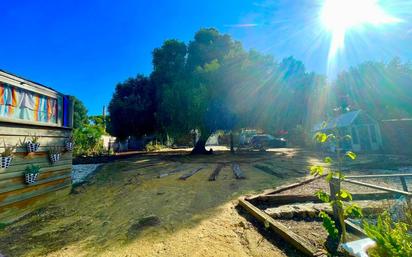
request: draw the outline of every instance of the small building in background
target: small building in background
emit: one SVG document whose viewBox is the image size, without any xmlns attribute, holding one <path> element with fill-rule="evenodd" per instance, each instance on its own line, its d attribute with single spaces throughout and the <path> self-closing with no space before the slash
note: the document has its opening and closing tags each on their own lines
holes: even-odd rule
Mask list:
<svg viewBox="0 0 412 257">
<path fill-rule="evenodd" d="M 3 162 L 6 158 L 2 156 L 2 165 L 0 169 L 0 223 L 7 223 L 17 219 L 34 208 L 46 203 L 49 198 L 69 193 L 71 186 L 72 156 L 69 144 L 72 132 L 73 116 L 73 105 L 70 97 L 38 83 L 23 78 L 4 71 L 0 70 L 0 153 L 5 153 L 5 146 L 14 147 L 10 163 Z M 31 171 L 41 168 L 36 176 L 27 177 L 24 173 L 31 166 Z M 34 139 L 37 143 L 28 143 Z M 35 169 L 30 165 L 36 165 Z"/>
<path fill-rule="evenodd" d="M 351 137 L 346 140 L 342 140 L 340 143 L 340 148 L 344 150 L 350 150 L 358 152 L 373 151 L 377 151 L 382 149 L 383 142 L 379 123 L 364 111 L 360 110 L 356 110 L 342 114 L 328 121 L 319 124 L 314 127 L 313 132 L 323 132 L 327 134 L 335 134 L 337 133 L 341 136 L 349 135 Z M 328 145 L 329 150 L 334 151 L 336 150 L 336 145 L 330 142 Z"/>
</svg>

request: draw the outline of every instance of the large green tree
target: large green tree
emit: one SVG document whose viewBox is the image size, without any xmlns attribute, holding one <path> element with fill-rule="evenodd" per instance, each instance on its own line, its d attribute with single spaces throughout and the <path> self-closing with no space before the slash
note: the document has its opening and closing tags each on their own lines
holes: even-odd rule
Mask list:
<svg viewBox="0 0 412 257">
<path fill-rule="evenodd" d="M 108 129 L 111 134 L 121 139 L 125 139 L 129 136 L 137 136 L 137 137 L 154 132 L 156 125 L 155 119 L 156 105 L 155 101 L 156 89 L 150 79 L 139 74 L 136 78 L 131 78 L 117 85 L 114 93 L 108 108 L 110 115 L 110 122 Z"/>
<path fill-rule="evenodd" d="M 82 127 L 83 125 L 88 123 L 88 114 L 87 116 L 88 111 L 83 102 L 74 96 L 71 96 L 70 98 L 74 105 L 73 122 L 73 128 L 76 129 Z"/>
<path fill-rule="evenodd" d="M 397 57 L 388 63 L 378 62 L 366 62 L 359 65 L 339 74 L 335 84 L 334 92 L 336 92 L 336 101 L 335 105 L 338 107 L 346 106 L 350 109 L 362 109 L 366 111 L 378 120 L 385 119 L 412 117 L 412 94 L 410 93 L 412 89 L 412 65 L 409 63 L 402 63 Z"/>
<path fill-rule="evenodd" d="M 246 51 L 240 43 L 234 40 L 228 35 L 221 34 L 214 28 L 200 30 L 195 34 L 194 39 L 187 44 L 177 40 L 166 40 L 161 47 L 153 50 L 153 71 L 149 78 L 139 79 L 139 83 L 130 80 L 118 86 L 109 107 L 111 118 L 110 126 L 123 125 L 111 129 L 112 133 L 121 137 L 142 135 L 155 129 L 159 134 L 177 137 L 187 134 L 194 130 L 200 132 L 200 137 L 193 149 L 193 153 L 206 153 L 205 144 L 210 134 L 218 130 L 232 131 L 241 128 L 260 128 L 270 133 L 275 133 L 279 130 L 292 130 L 301 126 L 309 127 L 320 109 L 312 106 L 318 104 L 312 92 L 321 92 L 325 84 L 325 79 L 317 74 L 307 72 L 303 63 L 290 56 L 278 63 L 270 56 L 262 54 L 254 50 Z M 129 91 L 121 87 L 130 88 L 126 84 L 149 85 L 145 90 Z"/>
<path fill-rule="evenodd" d="M 221 88 L 225 83 L 216 83 L 216 77 L 223 61 L 233 48 L 239 45 L 227 35 L 223 35 L 214 29 L 201 29 L 195 35 L 194 40 L 189 43 L 188 48 L 184 44 L 175 40 L 166 41 L 161 48 L 156 49 L 153 53 L 153 60 L 154 70 L 151 77 L 159 89 L 157 118 L 165 131 L 173 136 L 181 134 L 186 134 L 193 130 L 200 131 L 200 137 L 192 153 L 205 153 L 205 143 L 210 134 L 217 129 L 226 129 L 234 126 L 235 119 L 225 100 L 225 94 L 218 94 L 226 91 Z"/>
</svg>

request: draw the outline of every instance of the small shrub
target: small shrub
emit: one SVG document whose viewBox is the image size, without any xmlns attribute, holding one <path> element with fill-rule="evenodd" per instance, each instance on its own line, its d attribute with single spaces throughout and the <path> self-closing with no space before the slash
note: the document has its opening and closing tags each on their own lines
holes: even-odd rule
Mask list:
<svg viewBox="0 0 412 257">
<path fill-rule="evenodd" d="M 3 139 L 3 141 L 4 149 L 2 153 L 1 152 L 1 157 L 8 157 L 13 156 L 13 153 L 14 151 L 17 147 L 17 145 L 13 146 L 7 145 Z"/>
<path fill-rule="evenodd" d="M 24 174 L 38 174 L 40 171 L 40 166 L 36 165 L 32 165 L 34 164 L 31 165 L 26 167 Z"/>
<path fill-rule="evenodd" d="M 146 145 L 145 147 L 146 151 L 150 152 L 157 151 L 161 150 L 162 149 L 166 147 L 160 144 L 156 144 L 158 143 L 152 141 L 147 144 Z"/>
<path fill-rule="evenodd" d="M 84 155 L 88 156 L 99 155 L 104 152 L 103 142 L 101 138 L 104 133 L 103 129 L 95 125 L 89 125 L 89 124 L 74 130 L 73 134 L 74 142 L 75 143 L 73 152 L 75 156 L 80 156 Z"/>
<path fill-rule="evenodd" d="M 39 136 L 38 136 L 35 134 L 30 137 L 31 138 L 30 141 L 31 143 L 36 144 L 39 142 Z"/>
<path fill-rule="evenodd" d="M 378 217 L 377 224 L 375 225 L 364 222 L 364 229 L 367 235 L 376 242 L 377 246 L 369 251 L 369 255 L 372 257 L 403 257 L 412 256 L 412 235 L 411 233 L 412 225 L 407 223 L 401 222 L 394 222 L 391 217 L 387 212 L 385 212 Z"/>
</svg>

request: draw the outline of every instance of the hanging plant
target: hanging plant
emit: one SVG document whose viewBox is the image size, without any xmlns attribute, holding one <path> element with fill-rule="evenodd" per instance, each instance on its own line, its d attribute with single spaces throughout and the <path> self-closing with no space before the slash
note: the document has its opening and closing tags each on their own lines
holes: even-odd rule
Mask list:
<svg viewBox="0 0 412 257">
<path fill-rule="evenodd" d="M 28 140 L 26 144 L 28 152 L 30 153 L 31 152 L 37 152 L 39 148 L 40 145 L 39 140 L 39 136 L 33 135 L 30 140 Z"/>
<path fill-rule="evenodd" d="M 1 159 L 0 168 L 5 169 L 3 168 L 7 168 L 10 166 L 13 156 L 13 151 L 17 148 L 17 144 L 16 146 L 11 146 L 6 144 L 4 140 L 3 138 L 4 150 L 1 154 Z"/>
<path fill-rule="evenodd" d="M 49 158 L 52 164 L 53 164 L 60 160 L 61 156 L 61 151 L 60 147 L 55 146 L 51 146 L 49 149 Z"/>
<path fill-rule="evenodd" d="M 40 166 L 36 165 L 29 165 L 31 166 L 27 166 L 24 173 L 25 178 L 25 182 L 28 184 L 32 184 L 36 182 L 37 181 L 38 175 L 40 171 Z"/>
<path fill-rule="evenodd" d="M 73 150 L 74 146 L 74 140 L 72 135 L 66 140 L 65 145 L 65 150 L 69 152 L 71 152 Z"/>
</svg>

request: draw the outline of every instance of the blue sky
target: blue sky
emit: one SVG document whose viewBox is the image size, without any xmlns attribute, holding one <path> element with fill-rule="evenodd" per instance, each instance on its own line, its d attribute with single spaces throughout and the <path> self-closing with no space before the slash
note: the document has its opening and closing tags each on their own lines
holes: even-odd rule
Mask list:
<svg viewBox="0 0 412 257">
<path fill-rule="evenodd" d="M 278 60 L 291 55 L 303 61 L 308 70 L 325 74 L 330 37 L 323 29 L 318 16 L 322 0 L 279 0 L 275 1 L 255 0 L 163 1 L 159 0 L 145 1 L 130 0 L 114 1 L 92 0 L 85 1 L 69 0 L 54 1 L 50 0 L 22 1 L 2 0 L 0 20 L 2 27 L 0 46 L 0 68 L 52 87 L 64 93 L 75 95 L 84 102 L 91 114 L 101 114 L 102 106 L 108 104 L 116 84 L 139 73 L 150 74 L 152 68 L 151 55 L 153 48 L 160 46 L 165 39 L 175 38 L 188 42 L 200 27 L 214 27 L 224 33 L 228 33 L 242 42 L 247 49 L 252 48 L 272 55 Z M 404 61 L 412 60 L 412 4 L 405 0 L 381 1 L 389 13 L 404 20 L 401 24 L 378 27 L 366 27 L 352 32 L 345 42 L 347 46 L 340 55 L 338 63 L 339 70 L 366 60 L 386 61 L 398 55 Z"/>
</svg>

